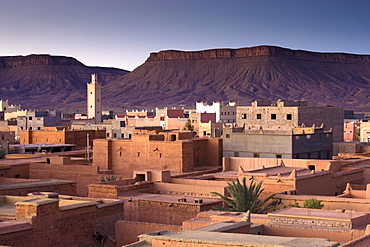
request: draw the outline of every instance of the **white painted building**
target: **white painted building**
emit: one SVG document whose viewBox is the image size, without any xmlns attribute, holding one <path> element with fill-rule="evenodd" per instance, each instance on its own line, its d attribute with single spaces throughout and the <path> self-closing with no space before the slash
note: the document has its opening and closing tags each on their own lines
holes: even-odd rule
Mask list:
<svg viewBox="0 0 370 247">
<path fill-rule="evenodd" d="M 196 102 L 196 112 L 199 113 L 216 113 L 216 122 L 231 123 L 235 123 L 236 121 L 236 108 L 238 104 L 237 102 L 230 102 L 226 103 L 222 102 L 214 102 L 210 105 L 207 104 L 207 102 Z"/>
</svg>

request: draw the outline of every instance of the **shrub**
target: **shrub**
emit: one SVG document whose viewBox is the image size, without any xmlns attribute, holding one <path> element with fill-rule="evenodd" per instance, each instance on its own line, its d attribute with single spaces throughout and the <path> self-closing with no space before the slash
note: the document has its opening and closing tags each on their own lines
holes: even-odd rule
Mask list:
<svg viewBox="0 0 370 247">
<path fill-rule="evenodd" d="M 104 177 L 104 176 L 100 178 L 100 182 L 108 182 L 112 181 L 121 180 L 122 178 L 123 177 L 119 177 L 112 175 L 110 176 Z"/>
<path fill-rule="evenodd" d="M 320 209 L 321 209 L 325 206 L 324 205 L 320 203 L 323 201 L 318 200 L 315 198 L 310 198 L 312 199 L 307 199 L 304 203 L 303 208 Z"/>
</svg>

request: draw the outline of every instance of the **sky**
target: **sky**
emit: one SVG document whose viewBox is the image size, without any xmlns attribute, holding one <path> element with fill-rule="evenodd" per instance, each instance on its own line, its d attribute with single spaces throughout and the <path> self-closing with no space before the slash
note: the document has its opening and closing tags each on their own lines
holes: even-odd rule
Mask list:
<svg viewBox="0 0 370 247">
<path fill-rule="evenodd" d="M 287 48 L 321 52 L 340 52 L 370 55 L 370 0 L 364 0 L 205 0 L 0 0 L 0 56 L 39 54 L 61 55 L 75 58 L 87 66 L 115 67 L 131 71 L 145 62 L 151 52 L 158 52 L 162 50 L 176 50 L 193 51 L 218 48 L 239 48 L 263 45 L 273 45 Z"/>
</svg>

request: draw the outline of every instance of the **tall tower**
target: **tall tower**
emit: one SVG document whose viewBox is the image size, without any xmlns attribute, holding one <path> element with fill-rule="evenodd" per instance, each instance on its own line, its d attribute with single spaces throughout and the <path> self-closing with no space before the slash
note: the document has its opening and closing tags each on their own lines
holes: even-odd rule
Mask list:
<svg viewBox="0 0 370 247">
<path fill-rule="evenodd" d="M 91 83 L 87 83 L 87 115 L 88 119 L 95 119 L 95 122 L 98 123 L 102 122 L 102 105 L 101 100 L 102 90 L 102 86 L 97 80 L 97 74 L 92 74 L 91 77 Z"/>
</svg>

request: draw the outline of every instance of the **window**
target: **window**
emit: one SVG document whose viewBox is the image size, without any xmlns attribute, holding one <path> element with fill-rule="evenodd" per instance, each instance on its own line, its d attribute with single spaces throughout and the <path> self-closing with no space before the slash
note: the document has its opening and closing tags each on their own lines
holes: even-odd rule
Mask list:
<svg viewBox="0 0 370 247">
<path fill-rule="evenodd" d="M 243 119 L 247 119 L 247 114 L 243 113 L 241 117 Z"/>
<path fill-rule="evenodd" d="M 122 138 L 124 138 L 124 134 L 122 132 L 121 137 Z"/>
<path fill-rule="evenodd" d="M 37 130 L 41 130 L 41 127 L 37 127 Z"/>
<path fill-rule="evenodd" d="M 276 114 L 271 114 L 271 119 L 275 120 L 276 118 Z"/>
<path fill-rule="evenodd" d="M 164 121 L 164 117 L 160 117 L 160 121 Z"/>
<path fill-rule="evenodd" d="M 226 134 L 226 138 L 230 138 L 230 134 Z"/>
<path fill-rule="evenodd" d="M 90 109 L 91 108 L 94 106 L 90 105 Z"/>
<path fill-rule="evenodd" d="M 32 120 L 32 117 L 29 117 L 29 120 Z"/>
<path fill-rule="evenodd" d="M 117 134 L 115 133 L 113 133 L 113 137 L 116 138 L 117 138 Z"/>
<path fill-rule="evenodd" d="M 234 152 L 234 157 L 239 157 L 239 152 Z"/>
<path fill-rule="evenodd" d="M 282 158 L 282 155 L 280 154 L 276 154 L 276 158 Z"/>
<path fill-rule="evenodd" d="M 255 158 L 259 158 L 259 153 L 253 153 L 253 157 Z"/>
<path fill-rule="evenodd" d="M 257 114 L 256 118 L 257 116 L 257 119 L 261 119 L 262 117 L 262 115 L 261 114 Z"/>
<path fill-rule="evenodd" d="M 311 139 L 311 135 L 306 135 L 306 139 Z"/>
<path fill-rule="evenodd" d="M 29 130 L 32 130 L 32 127 L 29 127 Z"/>
<path fill-rule="evenodd" d="M 287 120 L 292 120 L 292 114 L 287 114 L 286 116 Z"/>
<path fill-rule="evenodd" d="M 89 93 L 92 94 L 92 92 Z"/>
</svg>

